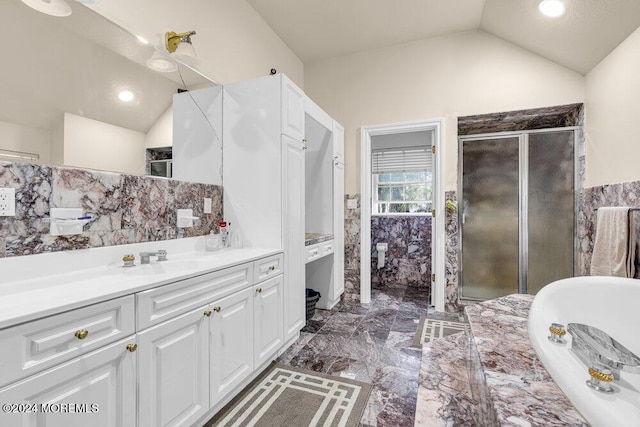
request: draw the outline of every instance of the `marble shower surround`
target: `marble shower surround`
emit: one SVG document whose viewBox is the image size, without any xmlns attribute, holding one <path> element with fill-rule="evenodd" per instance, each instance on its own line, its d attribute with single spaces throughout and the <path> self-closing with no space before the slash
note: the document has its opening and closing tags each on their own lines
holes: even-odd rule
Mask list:
<svg viewBox="0 0 640 427">
<path fill-rule="evenodd" d="M 0 217 L 0 257 L 20 256 L 49 252 L 91 248 L 204 235 L 217 228 L 222 218 L 222 186 L 186 182 L 145 176 L 134 176 L 115 173 L 73 168 L 8 162 L 0 162 L 0 187 L 12 187 L 16 189 L 16 217 Z M 49 224 L 43 220 L 49 217 L 49 209 L 63 207 L 81 207 L 86 214 L 91 214 L 95 219 L 85 225 L 83 234 L 70 236 L 50 236 Z M 176 228 L 178 208 L 192 208 L 195 215 L 201 218 L 195 227 L 182 229 Z M 202 208 L 204 196 L 212 199 L 212 214 L 204 214 Z"/>
<path fill-rule="evenodd" d="M 432 223 L 432 216 L 371 216 L 371 287 L 406 285 L 410 287 L 430 288 L 431 265 Z M 385 259 L 385 267 L 377 269 L 377 243 L 388 243 L 388 249 Z"/>
</svg>

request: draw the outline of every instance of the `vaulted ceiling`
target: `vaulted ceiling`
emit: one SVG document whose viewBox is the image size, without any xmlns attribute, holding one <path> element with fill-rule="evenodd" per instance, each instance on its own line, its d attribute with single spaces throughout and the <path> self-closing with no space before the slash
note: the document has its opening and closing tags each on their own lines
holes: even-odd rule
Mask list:
<svg viewBox="0 0 640 427">
<path fill-rule="evenodd" d="M 582 74 L 586 74 L 640 25 L 640 0 L 563 0 L 567 9 L 565 15 L 559 18 L 548 18 L 538 12 L 538 0 L 295 0 L 247 0 L 296 55 L 306 64 L 337 56 L 465 31 L 482 30 Z"/>
</svg>

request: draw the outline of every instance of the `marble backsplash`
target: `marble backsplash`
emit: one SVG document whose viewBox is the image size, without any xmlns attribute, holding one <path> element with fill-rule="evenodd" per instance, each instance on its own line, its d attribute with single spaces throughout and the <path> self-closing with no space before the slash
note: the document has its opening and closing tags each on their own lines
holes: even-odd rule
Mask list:
<svg viewBox="0 0 640 427">
<path fill-rule="evenodd" d="M 431 216 L 372 216 L 371 221 L 371 284 L 373 288 L 383 288 L 387 286 L 402 285 L 413 287 L 430 288 L 431 280 L 431 274 L 432 220 Z M 385 266 L 378 269 L 378 254 L 377 243 L 388 243 L 388 250 L 385 255 Z"/>
<path fill-rule="evenodd" d="M 137 176 L 83 169 L 7 162 L 0 162 L 0 187 L 12 187 L 16 189 L 16 217 L 0 217 L 0 257 L 22 256 L 47 252 L 90 248 L 204 235 L 217 228 L 222 218 L 222 187 L 218 186 L 143 176 Z M 83 234 L 68 236 L 53 236 L 49 234 L 49 209 L 54 208 L 70 208 L 82 208 L 86 216 L 90 215 L 95 218 L 84 226 Z M 181 229 L 177 228 L 177 212 L 178 208 L 191 208 L 199 219 L 194 227 Z M 212 198 L 212 214 L 203 214 L 203 201 L 205 197 Z"/>
</svg>

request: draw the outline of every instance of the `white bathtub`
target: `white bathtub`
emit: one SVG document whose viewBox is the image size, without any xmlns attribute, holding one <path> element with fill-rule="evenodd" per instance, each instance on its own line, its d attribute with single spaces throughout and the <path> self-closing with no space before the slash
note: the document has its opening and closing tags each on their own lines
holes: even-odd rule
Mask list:
<svg viewBox="0 0 640 427">
<path fill-rule="evenodd" d="M 556 281 L 546 286 L 537 294 L 532 304 L 528 322 L 528 331 L 531 342 L 546 369 L 581 414 L 595 427 L 607 427 L 640 426 L 640 375 L 621 371 L 620 380 L 613 381 L 614 393 L 608 394 L 596 391 L 588 387 L 585 382 L 589 377 L 588 368 L 570 349 L 572 337 L 568 332 L 565 336 L 567 345 L 551 343 L 548 339 L 550 323 L 561 323 L 566 327 L 568 323 L 581 323 L 599 328 L 636 355 L 640 356 L 640 280 L 608 277 L 577 277 Z"/>
</svg>

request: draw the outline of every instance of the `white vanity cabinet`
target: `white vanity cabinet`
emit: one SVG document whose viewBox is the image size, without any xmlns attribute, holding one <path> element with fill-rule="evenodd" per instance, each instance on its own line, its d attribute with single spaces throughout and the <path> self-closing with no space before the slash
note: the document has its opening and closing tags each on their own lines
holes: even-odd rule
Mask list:
<svg viewBox="0 0 640 427">
<path fill-rule="evenodd" d="M 254 366 L 259 366 L 271 360 L 284 343 L 283 316 L 283 292 L 284 280 L 282 275 L 267 280 L 254 286 L 254 314 L 253 331 L 254 343 L 253 348 Z"/>
<path fill-rule="evenodd" d="M 152 311 L 149 307 L 156 307 L 155 313 L 162 313 L 161 308 L 172 307 L 171 312 L 181 312 L 194 301 L 200 301 L 201 305 L 190 311 L 138 332 L 139 352 L 139 391 L 140 411 L 139 426 L 191 426 L 241 386 L 258 369 L 272 360 L 283 345 L 283 290 L 284 276 L 280 268 L 283 258 L 281 254 L 232 267 L 188 280 L 143 292 L 138 294 L 139 312 L 146 314 L 138 320 L 142 324 Z"/>
<path fill-rule="evenodd" d="M 139 360 L 138 381 L 139 414 L 138 427 L 152 427 L 190 425 L 207 412 L 209 408 L 209 352 L 208 339 L 209 323 L 205 312 L 209 306 L 203 306 L 163 323 L 138 333 L 138 356 Z"/>
<path fill-rule="evenodd" d="M 0 329 L 0 403 L 15 404 L 15 413 L 8 405 L 0 415 L 0 426 L 51 426 L 134 427 L 189 426 L 202 424 L 244 387 L 285 348 L 283 254 L 277 250 L 244 249 L 219 254 L 226 260 L 219 267 L 172 281 L 150 278 L 149 285 L 137 292 Z M 251 258 L 242 255 L 243 251 L 250 254 Z"/>
<path fill-rule="evenodd" d="M 254 296 L 253 288 L 248 288 L 211 304 L 209 311 L 211 313 L 209 333 L 210 335 L 209 346 L 211 365 L 210 388 L 210 406 L 213 406 L 249 376 L 254 367 L 253 333 L 253 302 Z"/>
<path fill-rule="evenodd" d="M 135 343 L 135 336 L 131 336 L 32 376 L 4 388 L 0 389 L 0 401 L 4 405 L 0 417 L 0 426 L 61 427 L 83 426 L 102 427 L 124 427 L 136 425 L 136 353 L 129 350 Z"/>
<path fill-rule="evenodd" d="M 275 75 L 224 86 L 223 119 L 224 150 L 223 154 L 224 172 L 224 218 L 231 223 L 231 229 L 240 230 L 246 247 L 279 247 L 284 251 L 283 268 L 285 272 L 283 289 L 284 303 L 285 342 L 291 342 L 296 339 L 305 323 L 304 260 L 305 147 L 304 140 L 304 93 L 285 75 Z"/>
</svg>

